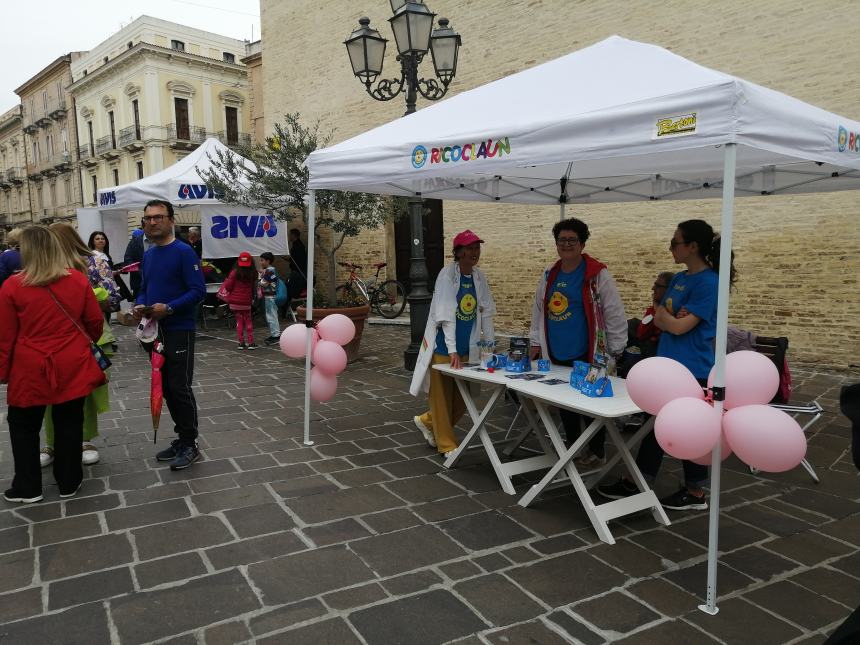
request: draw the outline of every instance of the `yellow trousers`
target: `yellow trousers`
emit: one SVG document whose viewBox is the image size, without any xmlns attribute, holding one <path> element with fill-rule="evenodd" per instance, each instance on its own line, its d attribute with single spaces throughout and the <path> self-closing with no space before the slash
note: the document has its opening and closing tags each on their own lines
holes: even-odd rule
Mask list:
<svg viewBox="0 0 860 645">
<path fill-rule="evenodd" d="M 438 451 L 441 455 L 457 448 L 458 444 L 454 432 L 454 426 L 465 413 L 465 405 L 454 380 L 438 371 L 430 368 L 429 411 L 420 416 L 422 422 L 433 431 Z M 434 353 L 431 364 L 450 364 L 450 357 Z M 462 357 L 463 362 L 468 361 L 467 357 Z"/>
</svg>

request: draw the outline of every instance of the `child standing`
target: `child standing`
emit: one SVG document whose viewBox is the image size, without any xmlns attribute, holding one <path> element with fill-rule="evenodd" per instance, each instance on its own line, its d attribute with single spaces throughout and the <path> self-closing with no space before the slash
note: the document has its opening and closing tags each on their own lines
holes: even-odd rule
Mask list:
<svg viewBox="0 0 860 645">
<path fill-rule="evenodd" d="M 237 333 L 239 343 L 237 350 L 253 350 L 258 347 L 254 342 L 251 309 L 257 276 L 250 253 L 242 252 L 238 257 L 237 266 L 233 269 L 222 287 L 226 295 L 224 299 L 235 316 Z"/>
<path fill-rule="evenodd" d="M 260 276 L 260 282 L 265 305 L 265 313 L 270 335 L 264 341 L 268 346 L 279 342 L 280 332 L 276 299 L 276 295 L 279 277 L 274 267 L 274 255 L 270 252 L 265 252 L 260 255 L 260 265 L 262 270 Z"/>
</svg>

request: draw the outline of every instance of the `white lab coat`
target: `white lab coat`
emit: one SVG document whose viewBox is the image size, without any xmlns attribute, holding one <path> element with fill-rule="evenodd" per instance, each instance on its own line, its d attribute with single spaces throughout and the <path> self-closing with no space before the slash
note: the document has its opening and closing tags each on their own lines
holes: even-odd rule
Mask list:
<svg viewBox="0 0 860 645">
<path fill-rule="evenodd" d="M 441 325 L 445 335 L 445 340 L 449 353 L 456 353 L 456 313 L 458 306 L 456 298 L 461 275 L 458 263 L 454 262 L 441 270 L 437 278 L 428 318 L 409 391 L 414 397 L 429 391 L 429 372 L 436 343 L 437 328 Z M 493 317 L 496 312 L 496 307 L 484 274 L 478 267 L 473 267 L 472 276 L 475 286 L 478 306 L 475 323 L 472 327 L 469 343 L 469 362 L 477 362 L 479 358 L 479 349 L 477 344 L 483 330 L 483 338 L 488 341 L 494 339 Z"/>
</svg>

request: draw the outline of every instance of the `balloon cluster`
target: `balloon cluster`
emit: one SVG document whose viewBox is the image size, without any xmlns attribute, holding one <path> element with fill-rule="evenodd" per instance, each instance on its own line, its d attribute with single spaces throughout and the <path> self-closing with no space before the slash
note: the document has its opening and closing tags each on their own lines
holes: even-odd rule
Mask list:
<svg viewBox="0 0 860 645">
<path fill-rule="evenodd" d="M 779 373 L 772 361 L 764 355 L 751 351 L 737 351 L 726 356 L 724 412 L 721 419 L 692 373 L 679 362 L 664 357 L 652 357 L 639 362 L 630 371 L 627 378 L 627 391 L 636 405 L 656 417 L 654 428 L 656 439 L 665 452 L 677 458 L 689 460 L 702 465 L 711 465 L 710 454 L 717 442 L 721 441 L 721 455 L 724 460 L 733 452 L 749 466 L 765 472 L 783 472 L 796 467 L 806 455 L 806 442 L 802 429 L 794 418 L 782 411 L 768 406 L 779 388 Z M 708 380 L 709 389 L 713 384 L 715 369 L 712 369 Z"/>
<path fill-rule="evenodd" d="M 334 397 L 337 387 L 337 377 L 347 366 L 347 354 L 343 347 L 355 337 L 355 325 L 348 317 L 341 314 L 332 314 L 322 319 L 311 331 L 311 357 L 313 365 L 310 375 L 310 395 L 313 400 L 321 402 L 328 401 Z M 297 324 L 286 328 L 281 334 L 279 344 L 282 352 L 290 358 L 304 358 L 306 354 L 307 327 Z"/>
</svg>

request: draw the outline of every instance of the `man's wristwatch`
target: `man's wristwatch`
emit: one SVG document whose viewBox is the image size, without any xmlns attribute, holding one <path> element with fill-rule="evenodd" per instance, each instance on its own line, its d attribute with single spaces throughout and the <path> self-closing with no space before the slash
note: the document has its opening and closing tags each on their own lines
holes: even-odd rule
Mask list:
<svg viewBox="0 0 860 645">
<path fill-rule="evenodd" d="M 174 310 L 169 304 L 167 305 L 166 306 L 166 315 L 168 315 L 169 316 L 174 314 Z"/>
</svg>

